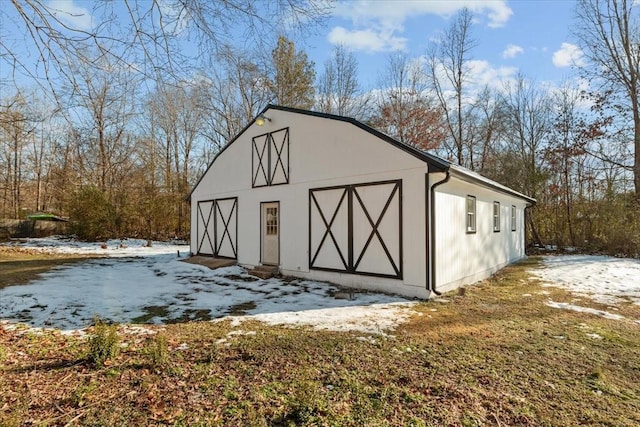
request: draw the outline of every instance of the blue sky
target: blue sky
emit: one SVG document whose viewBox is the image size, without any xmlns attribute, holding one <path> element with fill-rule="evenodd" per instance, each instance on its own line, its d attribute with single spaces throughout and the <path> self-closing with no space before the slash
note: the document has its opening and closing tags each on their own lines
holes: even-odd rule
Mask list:
<svg viewBox="0 0 640 427">
<path fill-rule="evenodd" d="M 339 2 L 332 17 L 325 28 L 320 29 L 318 35 L 308 38 L 304 46 L 312 60 L 316 62 L 319 74 L 334 44 L 342 43 L 355 54 L 359 64 L 361 85 L 370 88 L 375 86 L 379 70 L 385 67 L 389 52 L 403 51 L 410 57 L 418 57 L 425 54 L 428 45 L 444 29 L 449 26 L 452 16 L 464 6 L 471 8 L 475 18 L 472 33 L 477 45 L 472 54 L 474 72 L 478 83 L 494 83 L 501 78 L 507 78 L 519 72 L 538 82 L 548 82 L 555 84 L 573 75 L 571 65 L 581 61 L 581 53 L 571 35 L 571 30 L 576 2 L 567 0 L 541 0 L 497 1 L 461 0 L 447 1 L 427 0 L 399 1 L 388 0 L 354 0 Z"/>
<path fill-rule="evenodd" d="M 389 54 L 398 51 L 404 52 L 411 58 L 418 58 L 426 53 L 427 47 L 450 23 L 452 16 L 464 7 L 470 8 L 474 14 L 472 34 L 478 45 L 472 53 L 471 69 L 476 83 L 498 86 L 501 80 L 511 78 L 520 72 L 529 78 L 541 83 L 559 84 L 562 80 L 573 76 L 571 64 L 581 63 L 581 53 L 570 36 L 576 2 L 567 0 L 441 0 L 338 0 L 326 26 L 317 29 L 316 34 L 297 41 L 315 63 L 318 77 L 334 45 L 342 44 L 354 53 L 359 63 L 359 80 L 363 89 L 376 89 L 379 72 L 385 68 Z M 91 14 L 93 0 L 49 0 L 44 3 L 52 9 L 68 12 L 60 16 L 80 29 L 89 29 L 97 24 Z M 13 42 L 19 44 L 24 41 L 18 36 Z"/>
</svg>

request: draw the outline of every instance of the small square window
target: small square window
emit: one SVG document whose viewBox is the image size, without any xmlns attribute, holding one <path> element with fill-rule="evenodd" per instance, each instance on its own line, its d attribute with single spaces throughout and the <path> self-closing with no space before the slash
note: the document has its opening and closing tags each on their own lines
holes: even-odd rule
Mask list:
<svg viewBox="0 0 640 427">
<path fill-rule="evenodd" d="M 466 201 L 466 233 L 476 233 L 476 197 L 468 195 Z"/>
<path fill-rule="evenodd" d="M 278 217 L 277 208 L 266 208 L 266 235 L 278 235 Z"/>
<path fill-rule="evenodd" d="M 495 232 L 499 232 L 500 230 L 500 203 L 498 202 L 494 202 L 493 205 L 493 231 Z"/>
<path fill-rule="evenodd" d="M 516 208 L 513 204 L 511 207 L 511 231 L 516 231 L 516 221 L 517 217 L 516 216 Z"/>
</svg>

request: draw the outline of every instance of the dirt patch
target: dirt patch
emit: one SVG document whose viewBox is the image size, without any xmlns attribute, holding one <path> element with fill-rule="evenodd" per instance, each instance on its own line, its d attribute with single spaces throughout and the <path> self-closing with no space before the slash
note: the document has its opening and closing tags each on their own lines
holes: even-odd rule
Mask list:
<svg viewBox="0 0 640 427">
<path fill-rule="evenodd" d="M 0 246 L 0 289 L 12 285 L 22 285 L 38 278 L 40 274 L 45 272 L 55 267 L 86 261 L 93 258 L 99 258 L 95 255 L 57 254 L 13 247 Z"/>
<path fill-rule="evenodd" d="M 132 323 L 148 323 L 151 319 L 156 318 L 163 319 L 168 317 L 169 313 L 168 306 L 164 305 L 165 306 L 147 306 L 142 309 L 146 312 L 145 314 L 132 319 Z"/>
<path fill-rule="evenodd" d="M 192 256 L 182 260 L 180 260 L 187 263 L 201 265 L 214 269 L 236 265 L 237 263 L 235 260 L 202 256 Z"/>
<path fill-rule="evenodd" d="M 239 316 L 246 315 L 248 311 L 256 308 L 257 306 L 255 302 L 250 301 L 231 306 L 229 310 L 227 311 L 227 315 L 234 316 Z"/>
<path fill-rule="evenodd" d="M 246 275 L 248 276 L 232 275 L 223 276 L 227 279 L 235 281 L 248 282 L 254 282 L 260 280 L 259 278 L 252 276 Z"/>
</svg>

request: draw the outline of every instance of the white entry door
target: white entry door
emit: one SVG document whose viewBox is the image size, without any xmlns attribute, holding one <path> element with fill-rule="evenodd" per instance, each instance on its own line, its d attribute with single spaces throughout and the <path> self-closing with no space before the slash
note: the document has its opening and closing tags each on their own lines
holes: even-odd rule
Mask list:
<svg viewBox="0 0 640 427">
<path fill-rule="evenodd" d="M 261 242 L 262 246 L 261 251 L 261 263 L 267 265 L 279 265 L 279 202 L 261 203 Z"/>
</svg>

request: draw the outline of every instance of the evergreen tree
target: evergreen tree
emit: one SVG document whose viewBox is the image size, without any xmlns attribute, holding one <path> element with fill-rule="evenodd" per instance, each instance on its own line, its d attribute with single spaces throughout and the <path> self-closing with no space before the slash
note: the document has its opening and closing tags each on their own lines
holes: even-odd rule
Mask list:
<svg viewBox="0 0 640 427">
<path fill-rule="evenodd" d="M 314 86 L 315 76 L 314 63 L 308 60 L 307 54 L 303 51 L 296 51 L 294 43 L 283 36 L 279 36 L 276 48 L 272 51 L 273 74 L 269 81 L 269 88 L 272 93 L 272 98 L 275 103 L 283 106 L 306 109 L 311 108 L 314 103 L 315 90 Z"/>
</svg>

